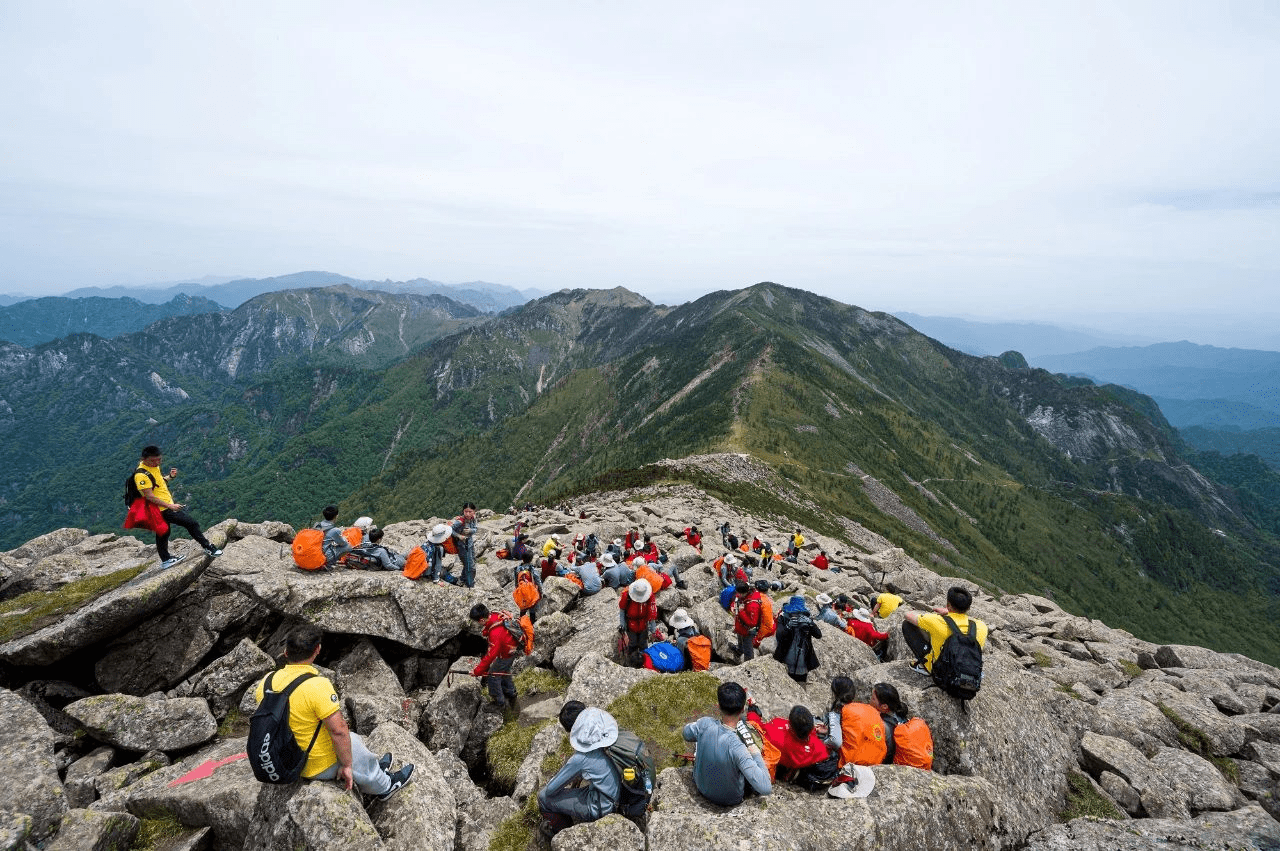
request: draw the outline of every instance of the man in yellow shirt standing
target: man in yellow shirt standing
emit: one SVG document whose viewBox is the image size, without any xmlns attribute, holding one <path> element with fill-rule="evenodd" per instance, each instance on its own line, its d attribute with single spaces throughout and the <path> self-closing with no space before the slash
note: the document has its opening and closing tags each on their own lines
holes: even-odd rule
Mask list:
<svg viewBox="0 0 1280 851">
<path fill-rule="evenodd" d="M 175 502 L 167 483 L 178 475 L 177 467 L 170 467 L 168 473 L 161 473 L 162 454 L 159 446 L 149 445 L 142 450 L 141 459 L 133 477 L 133 483 L 140 496 L 161 509 L 161 515 L 171 528 L 162 535 L 156 534 L 156 545 L 162 568 L 166 569 L 180 562 L 183 557 L 171 557 L 168 547 L 168 542 L 173 525 L 183 526 L 207 555 L 214 558 L 223 552 L 211 544 L 203 534 L 199 523 L 183 511 L 183 504 Z"/>
<path fill-rule="evenodd" d="M 916 657 L 917 663 L 912 667 L 920 673 L 931 673 L 944 643 L 952 634 L 947 621 L 948 617 L 953 621 L 961 634 L 967 634 L 971 620 L 976 627 L 975 639 L 979 647 L 984 647 L 988 631 L 987 624 L 975 618 L 971 619 L 967 614 L 972 602 L 972 594 L 962 586 L 954 586 L 948 590 L 946 607 L 935 607 L 932 613 L 905 612 L 902 630 L 904 639 Z M 882 600 L 877 600 L 877 605 L 883 615 L 884 606 Z"/>
<path fill-rule="evenodd" d="M 394 773 L 387 772 L 393 759 L 389 752 L 380 758 L 368 750 L 360 736 L 351 732 L 340 709 L 340 701 L 330 680 L 320 675 L 314 663 L 320 652 L 322 631 L 313 625 L 303 625 L 292 630 L 286 638 L 285 666 L 269 675 L 256 685 L 255 698 L 261 704 L 268 678 L 273 691 L 282 691 L 303 674 L 315 675 L 299 685 L 289 698 L 289 725 L 300 748 L 311 747 L 301 773 L 303 779 L 316 780 L 338 779 L 348 791 L 355 785 L 362 793 L 386 800 L 407 783 L 414 769 L 414 764 L 407 764 Z"/>
</svg>

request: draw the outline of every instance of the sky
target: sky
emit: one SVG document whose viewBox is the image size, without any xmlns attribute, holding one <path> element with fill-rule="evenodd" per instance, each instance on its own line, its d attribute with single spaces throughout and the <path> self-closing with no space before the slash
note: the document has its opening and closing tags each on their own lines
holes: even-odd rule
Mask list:
<svg viewBox="0 0 1280 851">
<path fill-rule="evenodd" d="M 666 304 L 770 279 L 874 310 L 1131 327 L 1172 321 L 1241 330 L 1280 326 L 1280 6 L 1268 2 L 670 3 L 252 2 L 77 2 L 9 0 L 0 14 L 0 292 L 46 296 L 80 287 L 325 270 L 368 279 L 486 280 L 525 289 L 623 286 Z"/>
</svg>

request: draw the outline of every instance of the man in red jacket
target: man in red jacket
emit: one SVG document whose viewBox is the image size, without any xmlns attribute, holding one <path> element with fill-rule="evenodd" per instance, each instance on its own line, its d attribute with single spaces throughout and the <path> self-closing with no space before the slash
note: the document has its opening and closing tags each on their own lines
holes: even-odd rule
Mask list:
<svg viewBox="0 0 1280 851">
<path fill-rule="evenodd" d="M 755 654 L 754 639 L 759 631 L 761 620 L 761 609 L 760 594 L 747 581 L 737 580 L 734 604 L 735 617 L 734 632 L 738 639 L 738 654 L 744 662 L 753 659 Z"/>
<path fill-rule="evenodd" d="M 889 637 L 888 633 L 876 630 L 870 612 L 864 608 L 859 608 L 854 610 L 845 630 L 866 644 L 876 653 L 877 658 L 883 659 Z"/>
<path fill-rule="evenodd" d="M 503 624 L 503 616 L 498 612 L 491 613 L 485 604 L 477 603 L 470 609 L 469 618 L 479 625 L 488 642 L 488 651 L 472 672 L 473 676 L 484 677 L 495 707 L 514 713 L 518 710 L 516 689 L 511 674 L 511 670 L 518 653 L 514 638 Z"/>
</svg>

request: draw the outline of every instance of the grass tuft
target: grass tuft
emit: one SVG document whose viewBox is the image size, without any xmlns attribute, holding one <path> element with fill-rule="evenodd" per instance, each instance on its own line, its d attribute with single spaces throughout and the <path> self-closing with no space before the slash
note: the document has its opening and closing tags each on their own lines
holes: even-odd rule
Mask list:
<svg viewBox="0 0 1280 851">
<path fill-rule="evenodd" d="M 1098 793 L 1087 777 L 1077 771 L 1068 771 L 1067 776 L 1068 788 L 1065 807 L 1059 815 L 1060 821 L 1064 823 L 1083 816 L 1110 819 L 1119 819 L 1123 816 L 1110 801 Z"/>
<path fill-rule="evenodd" d="M 1143 673 L 1143 669 L 1139 665 L 1132 661 L 1127 659 L 1118 659 L 1117 662 L 1122 671 L 1130 678 L 1135 678 Z"/>
<path fill-rule="evenodd" d="M 517 774 L 522 763 L 529 753 L 533 739 L 542 728 L 551 722 L 549 718 L 532 725 L 521 725 L 518 720 L 507 723 L 489 738 L 486 746 L 487 760 L 493 787 L 503 794 L 509 794 L 514 787 Z"/>
<path fill-rule="evenodd" d="M 562 694 L 566 692 L 570 684 L 569 679 L 545 668 L 534 667 L 524 670 L 515 676 L 514 681 L 518 696 L 522 698 L 542 694 Z"/>
<path fill-rule="evenodd" d="M 159 818 L 146 818 L 141 820 L 138 833 L 128 851 L 151 851 L 162 846 L 170 840 L 180 836 L 188 829 L 172 815 L 166 815 Z"/>
<path fill-rule="evenodd" d="M 679 764 L 677 756 L 688 748 L 681 735 L 682 726 L 705 714 L 717 714 L 716 691 L 721 681 L 705 672 L 683 672 L 676 674 L 666 674 L 643 681 L 606 707 L 617 720 L 621 728 L 634 731 L 649 747 L 658 771 Z"/>
<path fill-rule="evenodd" d="M 1036 665 L 1041 668 L 1047 668 L 1052 666 L 1052 659 L 1046 654 L 1040 651 L 1034 651 L 1033 656 Z"/>
<path fill-rule="evenodd" d="M 488 847 L 489 851 L 530 851 L 535 848 L 535 835 L 539 813 L 536 796 L 530 795 L 522 810 L 505 819 L 493 833 Z"/>
</svg>

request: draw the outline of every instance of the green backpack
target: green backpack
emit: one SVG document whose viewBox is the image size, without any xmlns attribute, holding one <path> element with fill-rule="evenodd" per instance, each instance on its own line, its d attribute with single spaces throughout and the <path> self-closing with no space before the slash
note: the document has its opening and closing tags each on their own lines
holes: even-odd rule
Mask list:
<svg viewBox="0 0 1280 851">
<path fill-rule="evenodd" d="M 606 755 L 618 773 L 620 782 L 620 793 L 616 812 L 627 817 L 639 817 L 647 811 L 656 781 L 656 769 L 654 761 L 645 744 L 633 731 L 620 730 L 617 740 L 605 750 Z"/>
</svg>

